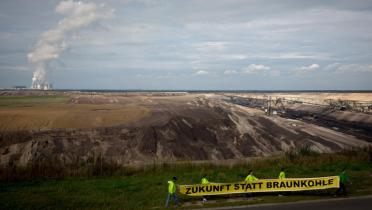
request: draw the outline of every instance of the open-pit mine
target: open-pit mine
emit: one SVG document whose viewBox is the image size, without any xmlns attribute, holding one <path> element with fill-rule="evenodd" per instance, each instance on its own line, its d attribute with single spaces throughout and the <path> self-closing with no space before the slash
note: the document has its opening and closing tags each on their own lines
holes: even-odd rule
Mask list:
<svg viewBox="0 0 372 210">
<path fill-rule="evenodd" d="M 180 161 L 204 161 L 237 160 L 273 155 L 304 147 L 319 152 L 333 152 L 350 148 L 371 146 L 372 142 L 372 93 L 280 92 L 235 93 L 231 92 L 123 92 L 29 91 L 0 91 L 0 167 L 25 166 L 34 163 L 57 163 L 66 165 L 98 159 L 121 165 L 132 165 Z"/>
</svg>

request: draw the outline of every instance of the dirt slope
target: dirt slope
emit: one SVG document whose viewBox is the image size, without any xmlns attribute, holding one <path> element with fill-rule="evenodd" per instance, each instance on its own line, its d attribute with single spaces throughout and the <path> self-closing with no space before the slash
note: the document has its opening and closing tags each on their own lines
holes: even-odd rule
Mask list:
<svg viewBox="0 0 372 210">
<path fill-rule="evenodd" d="M 68 109 L 56 119 L 51 119 L 50 126 L 42 130 L 23 129 L 13 130 L 3 129 L 0 133 L 0 165 L 4 166 L 15 165 L 25 165 L 37 162 L 58 162 L 67 164 L 94 160 L 102 156 L 105 161 L 110 161 L 120 164 L 134 164 L 158 161 L 193 160 L 211 160 L 234 159 L 270 155 L 308 145 L 313 149 L 322 152 L 338 151 L 344 148 L 364 146 L 371 144 L 364 139 L 329 128 L 304 121 L 284 118 L 278 116 L 270 117 L 265 115 L 262 111 L 228 102 L 224 96 L 213 94 L 209 94 L 143 95 L 132 96 L 124 95 L 109 95 L 99 94 L 95 95 L 75 94 L 65 106 L 86 107 L 81 110 L 77 109 Z M 71 121 L 69 128 L 58 126 L 58 121 L 65 116 L 78 116 L 79 112 L 89 116 L 82 119 L 76 118 L 76 122 Z M 99 106 L 105 113 L 106 119 L 100 123 L 91 122 L 95 115 L 90 112 L 91 106 Z M 18 108 L 8 111 L 0 110 L 0 113 L 10 114 L 18 109 L 23 110 L 17 117 L 29 121 L 28 115 L 24 113 L 25 108 Z M 135 109 L 131 110 L 130 107 L 141 107 L 142 112 Z"/>
</svg>

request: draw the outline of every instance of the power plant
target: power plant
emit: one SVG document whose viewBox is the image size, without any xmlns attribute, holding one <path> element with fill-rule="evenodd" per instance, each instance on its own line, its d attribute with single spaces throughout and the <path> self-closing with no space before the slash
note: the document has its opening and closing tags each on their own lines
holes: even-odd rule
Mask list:
<svg viewBox="0 0 372 210">
<path fill-rule="evenodd" d="M 31 88 L 33 89 L 42 90 L 51 90 L 53 89 L 53 85 L 50 83 L 45 82 L 43 83 L 33 83 Z"/>
</svg>

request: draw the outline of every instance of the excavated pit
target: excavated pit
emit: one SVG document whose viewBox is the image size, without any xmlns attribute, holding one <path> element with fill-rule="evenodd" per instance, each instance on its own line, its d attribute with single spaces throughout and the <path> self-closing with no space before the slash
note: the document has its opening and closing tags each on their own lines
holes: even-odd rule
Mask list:
<svg viewBox="0 0 372 210">
<path fill-rule="evenodd" d="M 231 100 L 227 97 L 220 94 L 191 94 L 183 93 L 171 95 L 157 93 L 156 95 L 86 94 L 69 93 L 71 98 L 64 106 L 85 107 L 89 104 L 99 104 L 100 107 L 92 108 L 91 112 L 103 112 L 105 115 L 97 115 L 98 121 L 90 127 L 74 128 L 67 125 L 60 127 L 29 130 L 18 129 L 0 131 L 0 163 L 1 167 L 18 166 L 25 166 L 36 163 L 51 162 L 56 162 L 67 165 L 94 160 L 100 158 L 119 165 L 144 164 L 156 162 L 181 161 L 200 161 L 242 159 L 253 157 L 267 156 L 307 146 L 318 152 L 333 152 L 348 148 L 367 146 L 371 145 L 371 124 L 365 118 L 363 122 L 338 120 L 330 114 L 325 114 L 289 109 L 281 116 L 268 116 L 261 109 L 265 102 L 247 101 L 242 98 Z M 142 107 L 137 117 L 123 118 L 125 121 L 109 122 L 110 113 L 129 107 Z M 129 115 L 134 112 L 122 111 L 114 114 Z M 5 122 L 11 124 L 17 122 Z"/>
</svg>

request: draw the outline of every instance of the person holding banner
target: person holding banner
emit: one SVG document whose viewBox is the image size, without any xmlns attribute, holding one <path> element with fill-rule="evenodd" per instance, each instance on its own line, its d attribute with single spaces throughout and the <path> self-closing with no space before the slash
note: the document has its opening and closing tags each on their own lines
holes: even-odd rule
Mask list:
<svg viewBox="0 0 372 210">
<path fill-rule="evenodd" d="M 286 178 L 285 169 L 282 167 L 278 177 L 278 179 L 285 179 Z M 278 196 L 282 196 L 286 195 L 286 193 L 279 193 Z"/>
<path fill-rule="evenodd" d="M 201 184 L 209 184 L 209 182 L 207 178 L 207 174 L 204 174 L 204 175 L 201 180 Z M 207 202 L 207 197 L 206 196 L 202 196 L 202 201 L 203 203 Z"/>
<path fill-rule="evenodd" d="M 281 168 L 281 170 L 279 174 L 278 179 L 285 179 L 286 177 L 285 173 L 285 169 L 283 168 Z"/>
<path fill-rule="evenodd" d="M 257 181 L 259 179 L 253 175 L 253 171 L 251 170 L 250 170 L 247 177 L 245 178 L 245 182 Z M 252 193 L 246 193 L 245 197 L 246 196 L 247 197 L 252 196 Z"/>
<path fill-rule="evenodd" d="M 170 179 L 168 182 L 168 194 L 167 196 L 166 203 L 165 207 L 168 208 L 170 199 L 174 199 L 172 200 L 177 204 L 175 205 L 179 206 L 179 202 L 176 194 L 176 190 L 177 188 L 175 182 L 177 179 L 177 177 L 173 177 L 171 181 Z"/>
<path fill-rule="evenodd" d="M 347 196 L 347 191 L 346 184 L 348 181 L 351 185 L 352 184 L 347 174 L 346 173 L 346 169 L 343 169 L 341 173 L 339 175 L 339 187 L 336 192 L 336 195 L 334 196 L 340 195 Z"/>
<path fill-rule="evenodd" d="M 259 179 L 253 175 L 253 171 L 251 169 L 248 174 L 248 175 L 245 180 L 246 182 L 249 181 L 256 181 Z"/>
</svg>

